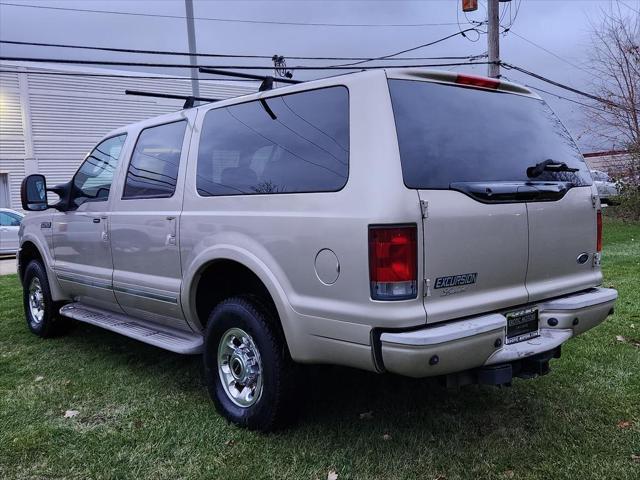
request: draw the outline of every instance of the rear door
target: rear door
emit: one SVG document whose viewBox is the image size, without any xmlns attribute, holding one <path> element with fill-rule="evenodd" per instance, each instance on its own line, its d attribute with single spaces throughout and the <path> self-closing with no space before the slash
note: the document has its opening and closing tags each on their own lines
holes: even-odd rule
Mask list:
<svg viewBox="0 0 640 480">
<path fill-rule="evenodd" d="M 555 283 L 562 277 L 571 277 L 577 270 L 563 259 L 570 247 L 555 247 L 548 240 L 555 234 L 560 242 L 587 236 L 592 242 L 595 220 L 586 218 L 585 201 L 590 202 L 590 178 L 586 166 L 567 132 L 543 102 L 532 95 L 514 93 L 472 85 L 465 79 L 465 86 L 455 84 L 455 75 L 452 83 L 439 83 L 395 78 L 389 81 L 405 185 L 418 191 L 423 210 L 425 302 L 428 323 L 522 305 L 531 299 L 528 285 L 552 276 Z M 528 177 L 527 169 L 547 159 L 567 163 L 575 172 L 544 172 L 536 177 Z M 544 269 L 562 258 L 557 268 Z M 576 281 L 568 281 L 569 288 L 576 288 Z M 592 277 L 582 275 L 582 281 L 588 283 Z M 545 255 L 544 266 L 539 258 Z"/>
<path fill-rule="evenodd" d="M 126 169 L 126 177 L 114 200 L 111 223 L 111 241 L 114 267 L 113 286 L 117 300 L 124 311 L 130 315 L 185 330 L 190 330 L 184 319 L 179 299 L 182 280 L 178 232 L 182 205 L 184 179 L 191 129 L 189 125 L 196 113 L 192 110 L 162 124 L 151 125 L 141 130 Z"/>
</svg>

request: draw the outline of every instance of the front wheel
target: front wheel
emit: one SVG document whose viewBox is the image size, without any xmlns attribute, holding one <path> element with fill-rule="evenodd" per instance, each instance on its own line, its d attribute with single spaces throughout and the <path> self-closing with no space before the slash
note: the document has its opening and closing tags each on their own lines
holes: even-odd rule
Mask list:
<svg viewBox="0 0 640 480">
<path fill-rule="evenodd" d="M 69 322 L 68 320 L 59 316 L 57 310 L 57 306 L 51 297 L 49 284 L 45 268 L 39 260 L 33 260 L 26 266 L 23 282 L 23 302 L 27 324 L 31 332 L 43 338 L 51 337 L 63 333 L 67 329 Z"/>
<path fill-rule="evenodd" d="M 277 326 L 275 317 L 258 299 L 248 296 L 238 296 L 223 301 L 211 312 L 205 333 L 204 362 L 206 380 L 209 392 L 219 413 L 233 423 L 253 430 L 270 431 L 284 426 L 291 417 L 290 396 L 293 366 L 281 333 Z"/>
</svg>

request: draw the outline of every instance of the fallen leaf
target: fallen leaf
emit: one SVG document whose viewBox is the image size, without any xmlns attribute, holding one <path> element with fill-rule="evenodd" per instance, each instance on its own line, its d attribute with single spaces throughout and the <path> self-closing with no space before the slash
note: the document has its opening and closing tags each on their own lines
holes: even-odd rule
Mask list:
<svg viewBox="0 0 640 480">
<path fill-rule="evenodd" d="M 75 410 L 67 410 L 66 412 L 65 410 L 64 418 L 71 418 L 76 417 L 79 413 L 79 411 Z"/>
<path fill-rule="evenodd" d="M 331 471 L 330 469 L 327 475 L 327 480 L 337 480 L 338 478 L 338 473 L 334 470 L 332 469 Z"/>
<path fill-rule="evenodd" d="M 640 463 L 640 454 L 632 454 L 631 456 L 631 460 L 636 463 Z"/>
<path fill-rule="evenodd" d="M 515 474 L 516 473 L 512 470 L 507 470 L 503 472 L 503 476 L 507 478 L 514 478 Z"/>
<path fill-rule="evenodd" d="M 621 429 L 625 429 L 629 428 L 633 426 L 633 424 L 631 421 L 623 420 L 622 420 L 617 423 L 617 427 Z"/>
<path fill-rule="evenodd" d="M 616 341 L 621 342 L 626 342 L 626 340 L 623 336 L 619 335 L 616 336 Z"/>
<path fill-rule="evenodd" d="M 373 417 L 373 411 L 367 411 L 369 412 L 360 413 L 359 416 L 360 419 L 372 419 Z"/>
<path fill-rule="evenodd" d="M 391 435 L 387 434 L 383 434 L 382 439 L 386 441 L 391 440 Z"/>
<path fill-rule="evenodd" d="M 35 378 L 35 382 L 39 382 L 45 379 L 44 378 L 43 376 L 38 376 Z"/>
<path fill-rule="evenodd" d="M 63 385 L 66 385 L 64 386 L 71 384 L 71 380 L 70 380 L 66 379 L 68 380 L 63 381 Z"/>
<path fill-rule="evenodd" d="M 143 423 L 140 419 L 136 419 L 135 421 L 134 419 L 133 425 L 135 429 L 139 429 L 143 427 Z"/>
<path fill-rule="evenodd" d="M 438 475 L 432 480 L 446 480 L 446 477 L 443 475 Z"/>
<path fill-rule="evenodd" d="M 233 439 L 228 439 L 230 440 L 225 441 L 225 445 L 228 446 L 233 446 L 235 444 L 235 440 Z"/>
</svg>

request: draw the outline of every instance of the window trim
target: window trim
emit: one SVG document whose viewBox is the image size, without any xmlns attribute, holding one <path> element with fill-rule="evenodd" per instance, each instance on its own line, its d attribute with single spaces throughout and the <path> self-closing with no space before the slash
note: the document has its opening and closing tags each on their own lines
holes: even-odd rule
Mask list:
<svg viewBox="0 0 640 480">
<path fill-rule="evenodd" d="M 121 200 L 160 199 L 172 198 L 175 194 L 178 183 L 178 177 L 176 179 L 176 184 L 171 194 L 170 195 L 164 194 L 145 195 L 125 196 L 125 194 L 127 183 L 127 179 L 131 163 L 141 136 L 146 130 L 182 122 L 186 124 L 183 136 L 182 143 L 180 150 L 180 157 L 178 165 L 178 176 L 179 177 L 182 156 L 184 148 L 184 142 L 187 135 L 187 130 L 189 123 L 187 118 L 180 118 L 180 119 L 148 126 L 140 130 L 137 136 L 136 141 L 131 152 L 124 175 L 122 186 L 122 191 Z"/>
<path fill-rule="evenodd" d="M 105 137 L 95 144 L 95 145 L 85 157 L 71 179 L 70 185 L 72 189 L 75 189 L 75 179 L 83 165 L 84 165 L 95 149 L 103 143 L 109 140 L 119 137 L 124 136 L 123 147 L 121 151 L 121 155 L 128 137 L 128 131 L 115 134 Z M 111 194 L 111 188 L 109 188 L 109 194 L 107 197 L 97 198 L 92 198 L 86 197 L 87 199 L 84 203 L 104 202 L 108 201 Z M 111 186 L 116 178 L 115 171 L 112 180 Z M 122 164 L 119 157 L 118 161 L 118 165 Z M 78 197 L 71 198 L 71 203 L 76 198 L 80 198 Z M 74 210 L 78 208 L 80 206 L 76 206 Z"/>
<path fill-rule="evenodd" d="M 277 94 L 229 104 L 225 106 L 216 105 L 204 112 L 199 134 L 197 153 L 195 161 L 195 179 L 194 186 L 196 197 L 206 199 L 224 197 L 228 198 L 239 197 L 251 197 L 281 195 L 307 194 L 311 193 L 318 194 L 327 194 L 340 192 L 346 187 L 350 180 L 351 166 L 351 104 L 350 91 L 348 86 L 344 84 L 337 84 L 333 85 L 325 86 L 281 94 Z M 347 96 L 347 117 L 348 135 L 349 143 L 348 148 L 346 177 L 343 184 L 340 188 L 333 190 L 321 190 L 286 192 L 262 193 L 246 193 L 230 194 L 208 195 L 201 195 L 199 191 L 197 182 L 198 160 L 200 153 L 200 145 L 204 123 L 208 114 L 215 110 L 220 110 L 238 105 L 242 105 L 252 103 L 259 103 L 260 101 L 289 96 L 309 92 L 329 89 L 339 87 L 346 89 Z"/>
</svg>

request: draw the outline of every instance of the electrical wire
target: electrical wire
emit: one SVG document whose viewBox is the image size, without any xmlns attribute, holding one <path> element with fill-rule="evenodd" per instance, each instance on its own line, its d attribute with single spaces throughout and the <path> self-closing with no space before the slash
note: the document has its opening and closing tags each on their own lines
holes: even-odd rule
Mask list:
<svg viewBox="0 0 640 480">
<path fill-rule="evenodd" d="M 627 107 L 606 99 L 583 91 L 550 79 L 543 76 L 514 65 L 504 62 L 500 62 L 500 65 L 507 69 L 513 69 L 532 77 L 555 86 L 599 102 L 616 108 L 627 110 Z M 640 112 L 640 109 L 635 108 L 635 112 Z"/>
<path fill-rule="evenodd" d="M 312 27 L 414 27 L 439 26 L 451 26 L 456 24 L 451 22 L 435 23 L 393 24 L 360 24 L 303 22 L 260 20 L 207 17 L 194 17 L 194 20 L 205 21 L 255 24 L 278 25 L 282 25 Z M 41 9 L 63 11 L 87 13 L 106 14 L 132 16 L 162 18 L 178 19 L 185 20 L 186 17 L 178 15 L 160 14 L 115 11 L 111 10 L 99 10 L 39 5 L 21 4 L 2 2 L 0 6 L 19 7 L 24 8 Z"/>
<path fill-rule="evenodd" d="M 570 61 L 558 55 L 552 51 L 530 40 L 514 31 L 510 29 L 503 32 L 505 33 L 508 31 L 519 38 L 537 48 L 545 52 L 569 65 L 573 67 L 589 74 L 589 75 L 596 76 L 593 72 Z"/>
<path fill-rule="evenodd" d="M 76 49 L 111 52 L 141 54 L 175 56 L 229 58 L 272 59 L 273 55 L 222 54 L 214 53 L 196 53 L 173 51 L 149 50 L 125 48 L 106 47 L 53 43 L 31 42 L 0 39 L 0 44 L 6 44 L 30 46 Z M 473 58 L 473 56 L 443 56 L 441 57 L 417 57 L 389 58 L 388 60 L 400 61 L 405 60 L 417 61 L 422 60 L 458 60 Z M 291 56 L 286 55 L 285 59 L 304 60 L 367 60 L 369 57 L 335 57 Z"/>
<path fill-rule="evenodd" d="M 599 111 L 605 113 L 611 113 L 606 110 L 597 106 L 584 103 L 568 97 L 563 96 L 553 92 L 548 91 L 538 87 L 533 86 L 528 84 L 523 84 L 527 87 L 556 97 L 573 103 Z"/>
<path fill-rule="evenodd" d="M 476 27 L 472 27 L 467 29 L 459 31 L 433 41 L 413 47 L 382 56 L 369 58 L 370 59 L 345 64 L 333 65 L 326 68 L 336 68 L 349 67 L 359 65 L 373 61 L 386 60 L 399 55 L 420 49 L 437 44 L 459 35 L 465 36 L 465 33 L 469 31 L 477 31 Z M 372 68 L 371 66 L 366 68 Z"/>
<path fill-rule="evenodd" d="M 196 69 L 200 68 L 219 69 L 248 70 L 273 70 L 273 66 L 222 65 L 201 65 L 147 62 L 116 61 L 94 60 L 70 59 L 51 58 L 21 57 L 0 56 L 0 60 L 22 62 L 65 64 L 92 65 L 125 66 L 133 66 L 149 68 L 173 68 Z M 309 70 L 313 71 L 346 70 L 360 70 L 361 68 L 353 66 L 343 65 L 338 66 L 296 66 L 286 67 L 290 70 Z M 479 64 L 485 64 L 489 62 L 456 62 L 452 63 L 424 64 L 395 65 L 393 68 L 411 68 L 442 67 L 458 65 Z M 367 66 L 366 69 L 378 69 L 391 68 L 387 65 L 377 66 Z"/>
<path fill-rule="evenodd" d="M 50 75 L 76 77 L 96 77 L 113 78 L 136 79 L 165 80 L 188 80 L 211 81 L 218 82 L 222 80 L 215 78 L 211 78 L 180 76 L 169 76 L 155 75 L 151 76 L 137 75 L 133 71 L 134 75 L 118 74 L 111 74 L 76 72 L 44 71 L 42 70 L 22 70 L 4 69 L 0 68 L 0 73 L 25 73 L 31 75 Z M 234 78 L 225 78 L 223 82 L 246 82 L 257 81 L 259 80 L 254 80 Z M 277 78 L 273 80 L 277 82 Z"/>
</svg>

